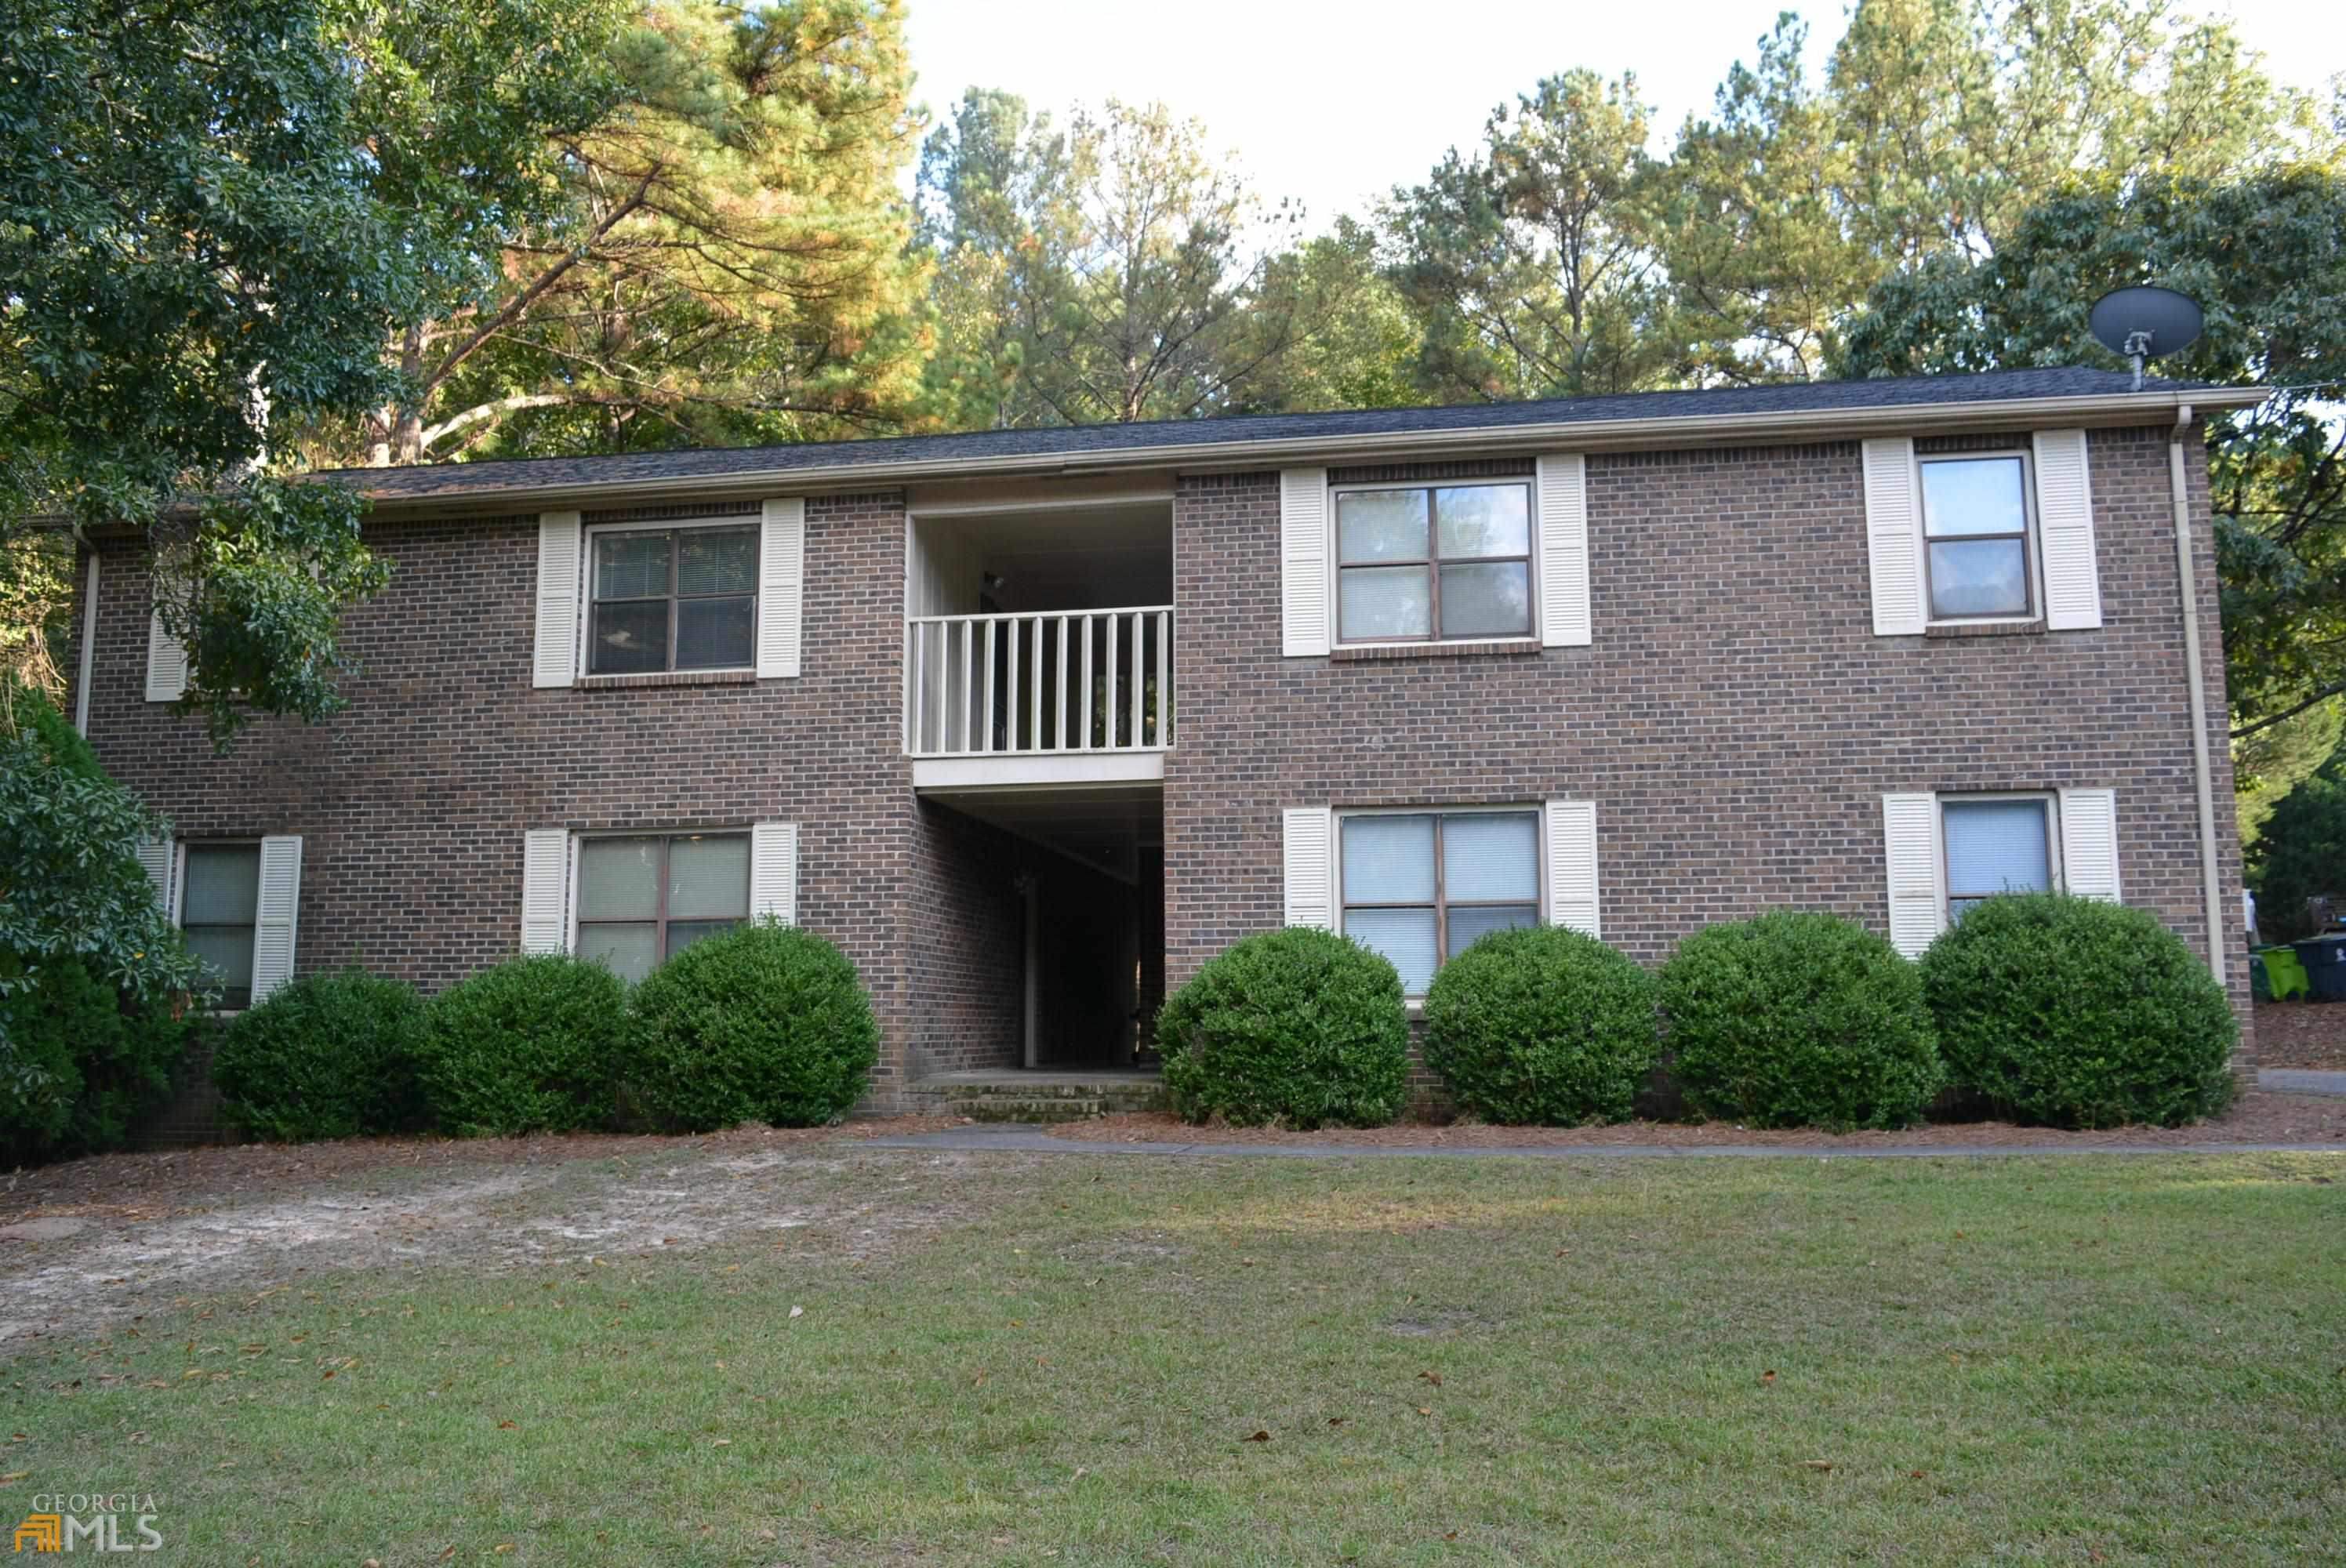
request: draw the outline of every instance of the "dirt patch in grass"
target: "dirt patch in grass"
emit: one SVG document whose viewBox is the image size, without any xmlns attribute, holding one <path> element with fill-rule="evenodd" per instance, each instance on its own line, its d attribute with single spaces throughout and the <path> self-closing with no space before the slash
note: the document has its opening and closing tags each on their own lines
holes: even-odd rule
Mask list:
<svg viewBox="0 0 2346 1568">
<path fill-rule="evenodd" d="M 218 1204 L 221 1199 L 314 1188 L 320 1182 L 399 1172 L 459 1173 L 505 1166 L 551 1166 L 583 1160 L 650 1155 L 769 1148 L 934 1131 L 959 1125 L 957 1117 L 906 1115 L 801 1130 L 748 1126 L 716 1134 L 677 1135 L 586 1134 L 456 1139 L 441 1137 L 362 1138 L 302 1145 L 245 1144 L 88 1157 L 0 1176 L 0 1226 L 45 1215 L 148 1220 Z"/>
<path fill-rule="evenodd" d="M 686 1253 L 718 1243 L 770 1237 L 820 1255 L 857 1260 L 884 1251 L 896 1236 L 952 1222 L 951 1207 L 902 1202 L 900 1179 L 875 1166 L 850 1172 L 839 1156 L 881 1130 L 934 1131 L 948 1117 L 796 1131 L 749 1128 L 705 1137 L 555 1137 L 470 1141 L 371 1140 L 296 1148 L 253 1146 L 95 1158 L 21 1176 L 0 1218 L 0 1340 L 84 1331 L 191 1297 L 278 1290 L 315 1271 L 455 1267 L 480 1273 L 649 1253 Z"/>
<path fill-rule="evenodd" d="M 2259 1066 L 2346 1071 L 2346 1003 L 2259 1003 L 2255 1008 L 2254 1029 Z"/>
<path fill-rule="evenodd" d="M 1474 1148 L 1647 1145 L 1674 1146 L 1750 1145 L 1851 1149 L 2056 1145 L 2085 1151 L 2117 1145 L 2346 1143 L 2346 1098 L 2252 1091 L 2245 1094 L 2219 1118 L 2178 1128 L 2129 1127 L 2087 1132 L 2067 1132 L 1994 1120 L 1937 1125 L 1899 1132 L 1835 1135 L 1811 1130 L 1759 1131 L 1727 1123 L 1680 1124 L 1637 1121 L 1612 1125 L 1572 1128 L 1497 1126 L 1466 1122 L 1438 1125 L 1413 1122 L 1375 1129 L 1329 1129 L 1311 1133 L 1187 1124 L 1166 1113 L 1128 1113 L 1051 1127 L 1052 1135 L 1081 1142 L 1280 1144 L 1292 1143 Z"/>
</svg>

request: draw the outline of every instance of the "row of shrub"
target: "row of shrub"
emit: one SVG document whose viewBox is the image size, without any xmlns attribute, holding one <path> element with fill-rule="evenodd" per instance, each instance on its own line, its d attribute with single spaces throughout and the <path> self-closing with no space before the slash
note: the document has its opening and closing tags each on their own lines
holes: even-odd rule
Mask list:
<svg viewBox="0 0 2346 1568">
<path fill-rule="evenodd" d="M 155 911 L 135 846 L 150 823 L 143 809 L 108 779 L 89 746 L 45 693 L 0 672 L 0 1168 L 119 1148 L 135 1123 L 167 1098 L 194 1033 L 199 970 L 178 932 Z"/>
<path fill-rule="evenodd" d="M 439 1129 L 464 1135 L 599 1130 L 628 1125 L 699 1132 L 753 1121 L 785 1127 L 835 1121 L 862 1093 L 877 1054 L 878 1030 L 852 962 L 824 939 L 767 921 L 697 942 L 631 988 L 602 964 L 559 955 L 521 956 L 480 972 L 426 1001 L 408 983 L 354 971 L 302 977 L 240 1015 L 226 1029 L 212 1066 L 228 1116 L 248 1134 L 272 1140 L 300 1141 Z"/>
<path fill-rule="evenodd" d="M 117 1149 L 126 1142 L 133 1123 L 168 1095 L 174 1072 L 186 1055 L 196 1023 L 184 1006 L 144 1005 L 122 991 L 94 962 L 54 959 L 0 995 L 0 1033 L 15 1054 L 7 1072 L 0 1074 L 0 1167 Z"/>
<path fill-rule="evenodd" d="M 1780 912 L 1708 928 L 1687 939 L 1656 973 L 1592 937 L 1553 926 L 1492 932 L 1448 962 L 1424 998 L 1424 1058 L 1463 1113 L 1502 1124 L 1573 1125 L 1625 1120 L 1656 1065 L 1666 1065 L 1691 1114 L 1759 1127 L 1892 1128 L 1914 1124 L 1947 1088 L 1962 1089 L 2029 1122 L 2072 1127 L 2182 1124 L 2223 1107 L 2238 1025 L 2221 985 L 2148 911 L 2053 893 L 1995 897 L 1974 907 L 1916 962 L 1854 922 L 1825 913 Z M 1398 1116 L 1405 1101 L 1410 1044 L 1400 980 L 1389 961 L 1340 934 L 1298 927 L 1246 939 L 1218 957 L 1166 1003 L 1158 1026 L 1168 1088 L 1185 1116 L 1305 1127 L 1381 1125 Z"/>
</svg>

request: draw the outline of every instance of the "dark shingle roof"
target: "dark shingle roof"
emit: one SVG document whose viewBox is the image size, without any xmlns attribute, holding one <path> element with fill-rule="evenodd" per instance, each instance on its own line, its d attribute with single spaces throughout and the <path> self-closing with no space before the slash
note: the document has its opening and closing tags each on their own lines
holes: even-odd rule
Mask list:
<svg viewBox="0 0 2346 1568">
<path fill-rule="evenodd" d="M 554 489 L 678 482 L 707 484 L 738 476 L 747 483 L 802 470 L 961 464 L 991 461 L 1112 459 L 1121 453 L 1244 443 L 1284 443 L 1348 436 L 1396 435 L 1668 418 L 1787 415 L 1910 406 L 1923 407 L 2020 399 L 2092 397 L 2127 393 L 2132 382 L 2126 372 L 2080 368 L 2049 368 L 1910 378 L 1813 382 L 1509 402 L 1010 430 L 756 447 L 498 461 L 403 468 L 339 470 L 332 476 L 383 501 L 468 500 Z M 2153 379 L 2144 392 L 2169 395 L 2197 389 L 2198 384 Z"/>
</svg>

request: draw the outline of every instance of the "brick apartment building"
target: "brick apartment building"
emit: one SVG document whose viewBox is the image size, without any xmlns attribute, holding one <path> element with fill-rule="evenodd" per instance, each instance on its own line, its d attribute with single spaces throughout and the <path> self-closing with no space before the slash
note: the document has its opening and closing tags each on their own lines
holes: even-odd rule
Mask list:
<svg viewBox="0 0 2346 1568">
<path fill-rule="evenodd" d="M 1590 930 L 1650 964 L 1698 926 L 1780 906 L 1834 910 L 1919 952 L 1971 897 L 2046 885 L 2145 906 L 2211 959 L 2248 1021 L 2220 639 L 2199 417 L 2248 394 L 2078 369 L 358 472 L 391 586 L 346 619 L 350 709 L 324 725 L 261 720 L 224 757 L 176 709 L 185 659 L 151 619 L 147 564 L 133 541 L 100 538 L 87 559 L 76 717 L 107 767 L 176 824 L 149 871 L 236 1004 L 300 972 L 358 964 L 437 989 L 517 951 L 576 950 L 635 976 L 704 932 L 769 912 L 835 940 L 861 969 L 885 1038 L 873 1108 L 934 1104 L 948 1074 L 1131 1064 L 1158 998 L 1235 939 L 1283 922 L 1334 925 L 1392 955 L 1413 992 L 1481 930 L 1543 919 Z"/>
</svg>

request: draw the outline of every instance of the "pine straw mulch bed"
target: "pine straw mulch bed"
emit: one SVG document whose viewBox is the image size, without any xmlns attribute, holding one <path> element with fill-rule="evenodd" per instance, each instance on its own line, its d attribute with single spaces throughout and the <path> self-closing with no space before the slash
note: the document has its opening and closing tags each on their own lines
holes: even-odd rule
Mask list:
<svg viewBox="0 0 2346 1568">
<path fill-rule="evenodd" d="M 932 1115 L 860 1120 L 824 1127 L 785 1129 L 751 1125 L 708 1135 L 577 1134 L 459 1139 L 442 1137 L 361 1138 L 305 1145 L 244 1144 L 101 1155 L 0 1175 L 0 1224 L 48 1216 L 157 1219 L 185 1208 L 195 1196 L 252 1195 L 301 1188 L 331 1179 L 381 1170 L 447 1171 L 519 1165 L 531 1166 L 687 1151 L 748 1152 L 762 1148 L 931 1132 L 960 1125 L 958 1118 Z"/>
<path fill-rule="evenodd" d="M 2240 1095 L 2220 1117 L 2178 1128 L 2139 1126 L 2076 1133 L 1993 1120 L 1935 1124 L 1895 1133 L 1868 1132 L 1837 1135 L 1812 1130 L 1760 1131 L 1724 1123 L 1662 1123 L 1647 1121 L 1576 1128 L 1501 1126 L 1463 1122 L 1442 1125 L 1416 1122 L 1373 1129 L 1331 1129 L 1304 1133 L 1275 1128 L 1192 1125 L 1165 1113 L 1127 1113 L 1051 1127 L 1052 1135 L 1077 1142 L 1128 1143 L 1305 1144 L 1474 1148 L 1647 1145 L 1682 1146 L 1754 1145 L 1857 1151 L 1883 1148 L 2017 1146 L 2074 1148 L 2083 1153 L 2112 1145 L 2231 1144 L 2346 1143 L 2346 1098 L 2250 1091 Z"/>
<path fill-rule="evenodd" d="M 2346 1003 L 2258 1003 L 2254 1015 L 2255 1048 L 2259 1066 L 2346 1071 Z"/>
</svg>

